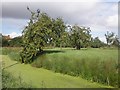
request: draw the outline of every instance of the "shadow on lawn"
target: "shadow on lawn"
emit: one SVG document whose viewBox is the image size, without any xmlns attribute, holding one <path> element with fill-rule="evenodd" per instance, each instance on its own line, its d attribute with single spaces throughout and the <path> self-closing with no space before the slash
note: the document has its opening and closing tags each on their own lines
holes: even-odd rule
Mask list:
<svg viewBox="0 0 120 90">
<path fill-rule="evenodd" d="M 33 59 L 35 60 L 40 57 L 40 58 L 44 60 L 45 58 L 46 60 L 46 54 L 59 53 L 65 53 L 65 51 L 59 50 L 43 50 L 43 51 L 37 54 Z"/>
<path fill-rule="evenodd" d="M 64 53 L 65 51 L 60 50 L 62 51 L 58 50 L 45 50 L 41 53 L 43 54 L 47 54 L 56 53 Z"/>
</svg>

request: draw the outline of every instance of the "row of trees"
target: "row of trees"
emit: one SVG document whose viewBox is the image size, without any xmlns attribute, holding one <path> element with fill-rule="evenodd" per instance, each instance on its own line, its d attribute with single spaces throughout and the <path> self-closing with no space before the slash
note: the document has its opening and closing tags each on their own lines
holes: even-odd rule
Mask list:
<svg viewBox="0 0 120 90">
<path fill-rule="evenodd" d="M 3 40 L 3 45 L 4 43 L 4 41 L 10 45 L 7 46 L 22 46 L 23 48 L 23 49 L 20 54 L 22 63 L 28 63 L 32 62 L 35 56 L 43 51 L 43 47 L 63 47 L 72 47 L 77 49 L 81 49 L 83 47 L 85 48 L 89 46 L 89 47 L 98 48 L 106 45 L 97 37 L 93 38 L 92 39 L 91 32 L 90 28 L 82 27 L 78 25 L 72 25 L 74 26 L 66 25 L 64 22 L 62 18 L 58 18 L 54 19 L 48 16 L 46 13 L 40 12 L 39 8 L 37 11 L 38 12 L 32 12 L 27 6 L 27 10 L 30 11 L 31 15 L 31 16 L 30 20 L 28 24 L 24 29 L 21 37 L 17 37 L 12 39 L 7 42 L 6 40 Z M 114 45 L 118 46 L 119 45 L 119 41 L 117 37 L 114 33 L 110 33 L 108 31 L 105 35 L 107 41 L 107 45 Z"/>
<path fill-rule="evenodd" d="M 116 33 L 110 32 L 112 33 L 108 32 L 106 33 L 105 36 L 107 44 L 106 44 L 99 39 L 99 37 L 96 37 L 94 38 L 90 36 L 90 41 L 85 38 L 83 38 L 83 39 L 78 36 L 81 36 L 82 38 L 82 35 L 79 35 L 79 31 L 77 34 L 77 31 L 76 31 L 72 29 L 70 29 L 74 31 L 71 32 L 69 29 L 69 31 L 65 31 L 63 35 L 62 36 L 63 38 L 61 43 L 60 45 L 60 40 L 57 40 L 60 38 L 56 39 L 58 38 L 54 38 L 48 39 L 46 44 L 44 44 L 44 46 L 52 48 L 57 47 L 71 47 L 79 49 L 83 47 L 85 48 L 89 46 L 90 47 L 94 48 L 98 48 L 108 46 L 108 47 L 112 46 L 116 46 L 118 47 L 120 43 L 119 40 L 118 36 L 116 35 L 114 34 Z M 23 44 L 22 36 L 14 37 L 16 38 L 6 39 L 1 33 L 0 38 L 0 45 L 3 47 L 21 47 Z M 82 42 L 83 40 L 84 42 L 84 43 Z M 76 27 L 75 25 L 74 27 Z M 89 33 L 88 35 L 90 35 Z"/>
<path fill-rule="evenodd" d="M 111 32 L 107 32 L 105 35 L 107 43 L 108 44 L 106 44 L 99 39 L 99 37 L 98 37 L 93 38 L 92 36 L 90 41 L 85 41 L 87 42 L 83 44 L 79 44 L 81 48 L 83 47 L 85 48 L 89 46 L 90 47 L 94 48 L 98 48 L 106 46 L 119 46 L 119 38 L 116 36 L 115 35 L 113 32 L 109 33 Z M 9 40 L 4 38 L 4 35 L 3 37 L 1 33 L 0 40 L 0 45 L 4 47 L 21 47 L 23 44 L 22 36 L 17 36 L 19 37 L 12 38 Z M 75 48 L 75 44 L 76 42 L 76 46 L 78 42 L 76 41 L 75 43 L 75 39 L 80 39 L 76 37 L 78 36 L 74 34 L 76 33 L 72 34 L 70 34 L 70 32 L 65 32 L 63 38 L 62 44 L 61 47 L 71 47 Z M 44 46 L 53 48 L 56 47 L 60 47 L 59 41 L 58 43 L 57 41 L 51 42 L 54 40 L 50 39 L 52 40 L 48 40 L 47 44 L 44 45 Z M 84 41 L 87 39 L 83 38 L 85 39 Z"/>
<path fill-rule="evenodd" d="M 0 41 L 0 45 L 3 47 L 21 47 L 23 43 L 22 41 L 22 37 L 21 36 L 9 39 L 6 39 L 4 35 L 3 37 L 1 34 Z"/>
<path fill-rule="evenodd" d="M 68 25 L 69 26 L 66 26 L 62 18 L 58 18 L 54 19 L 48 16 L 46 13 L 40 12 L 39 8 L 37 11 L 38 12 L 32 12 L 27 6 L 27 10 L 30 11 L 31 15 L 31 16 L 30 20 L 28 24 L 25 28 L 22 33 L 23 45 L 23 49 L 20 55 L 21 55 L 21 59 L 22 63 L 29 63 L 33 61 L 35 56 L 43 51 L 43 49 L 42 48 L 46 46 L 61 47 L 73 47 L 77 49 L 80 49 L 82 47 L 87 47 L 91 45 L 91 47 L 100 47 L 105 44 L 104 43 L 100 41 L 98 37 L 94 38 L 91 37 L 91 32 L 90 28 L 82 27 L 81 27 L 77 25 L 72 26 L 72 27 Z M 105 34 L 107 40 L 107 44 L 111 42 L 111 37 L 113 37 L 114 35 L 110 36 L 112 35 L 110 33 L 106 33 L 108 34 Z"/>
</svg>

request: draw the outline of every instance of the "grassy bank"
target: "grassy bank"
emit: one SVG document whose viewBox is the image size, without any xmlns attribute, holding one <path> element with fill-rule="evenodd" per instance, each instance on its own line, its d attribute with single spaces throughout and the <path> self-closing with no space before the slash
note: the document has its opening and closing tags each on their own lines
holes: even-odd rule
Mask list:
<svg viewBox="0 0 120 90">
<path fill-rule="evenodd" d="M 93 83 L 83 79 L 80 77 L 75 77 L 67 75 L 64 75 L 59 73 L 55 73 L 51 71 L 41 68 L 38 68 L 32 67 L 28 64 L 21 64 L 19 63 L 12 66 L 10 65 L 16 63 L 16 61 L 10 60 L 10 59 L 7 55 L 3 55 L 2 58 L 3 58 L 3 62 L 6 64 L 3 66 L 7 68 L 3 69 L 9 72 L 15 77 L 21 76 L 22 80 L 26 82 L 24 83 L 30 83 L 33 87 L 31 88 L 111 88 L 111 87 L 96 83 L 95 82 Z"/>
</svg>

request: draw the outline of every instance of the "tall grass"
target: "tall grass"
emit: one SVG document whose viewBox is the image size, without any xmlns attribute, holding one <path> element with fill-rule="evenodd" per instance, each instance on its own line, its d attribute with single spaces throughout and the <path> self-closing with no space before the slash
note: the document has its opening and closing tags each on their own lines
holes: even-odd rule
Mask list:
<svg viewBox="0 0 120 90">
<path fill-rule="evenodd" d="M 11 88 L 22 88 L 20 89 L 25 88 L 30 88 L 33 86 L 30 84 L 28 84 L 24 82 L 20 76 L 16 78 L 12 76 L 13 75 L 8 72 L 4 70 L 2 72 L 2 88 L 6 88 L 4 89 Z"/>
<path fill-rule="evenodd" d="M 65 52 L 53 53 L 54 52 L 47 54 L 47 53 L 37 58 L 32 64 L 32 66 L 38 67 L 38 68 L 42 67 L 46 69 L 51 70 L 55 72 L 57 72 L 74 76 L 80 76 L 84 78 L 93 82 L 97 82 L 117 87 L 118 83 L 118 64 L 117 62 L 118 58 L 117 53 L 118 55 L 117 50 L 102 50 L 91 49 L 89 50 L 80 50 L 82 51 L 74 50 L 65 50 Z"/>
<path fill-rule="evenodd" d="M 2 50 L 0 54 L 4 55 L 8 55 L 11 59 L 12 60 L 19 61 L 20 57 L 20 53 L 19 53 L 21 49 L 20 47 L 5 47 L 0 50 Z"/>
</svg>

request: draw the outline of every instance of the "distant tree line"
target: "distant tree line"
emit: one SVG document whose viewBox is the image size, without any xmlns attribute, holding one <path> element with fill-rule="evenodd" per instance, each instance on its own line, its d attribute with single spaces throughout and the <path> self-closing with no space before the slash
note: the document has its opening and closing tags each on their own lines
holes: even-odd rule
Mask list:
<svg viewBox="0 0 120 90">
<path fill-rule="evenodd" d="M 110 36 L 106 36 L 107 34 L 108 33 L 109 33 L 111 32 L 108 32 L 105 34 L 106 42 L 107 40 L 107 44 L 103 42 L 98 38 L 100 37 L 94 37 L 96 38 L 91 37 L 91 40 L 83 44 L 82 42 L 81 46 L 79 43 L 81 49 L 82 48 L 90 47 L 94 48 L 106 47 L 109 46 L 107 47 L 113 46 L 118 47 L 120 44 L 119 40 L 117 36 L 116 37 L 114 33 L 114 36 L 111 38 L 107 38 Z M 5 47 L 21 47 L 23 44 L 22 36 L 19 36 L 14 38 L 8 39 L 4 38 L 4 36 L 0 36 L 0 46 Z M 70 32 L 66 32 L 66 34 L 65 32 L 66 36 L 64 36 L 64 39 L 61 47 L 71 47 L 75 48 L 76 47 L 75 44 L 78 45 L 76 44 L 80 42 L 75 43 L 77 42 L 74 40 L 76 40 L 74 34 L 70 35 L 69 36 Z M 53 41 L 48 39 L 48 41 L 45 46 L 46 47 L 52 48 L 56 47 L 60 47 L 60 42 L 56 41 L 57 42 L 51 42 Z M 111 34 L 112 33 L 113 33 L 112 31 Z M 77 36 L 76 37 L 77 39 Z"/>
<path fill-rule="evenodd" d="M 9 34 L 8 36 L 5 36 L 1 34 L 0 37 L 0 45 L 3 47 L 21 47 L 23 42 L 23 41 L 21 36 L 13 38 L 10 38 Z"/>
</svg>

